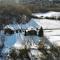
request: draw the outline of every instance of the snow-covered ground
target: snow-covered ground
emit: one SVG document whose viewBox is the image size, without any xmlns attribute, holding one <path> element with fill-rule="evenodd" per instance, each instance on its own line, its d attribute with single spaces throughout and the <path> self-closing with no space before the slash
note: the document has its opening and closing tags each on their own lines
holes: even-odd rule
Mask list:
<svg viewBox="0 0 60 60">
<path fill-rule="evenodd" d="M 50 42 L 54 45 L 60 46 L 60 30 L 52 30 L 48 31 L 44 31 L 45 36 L 49 39 Z"/>
<path fill-rule="evenodd" d="M 49 12 L 43 13 L 33 13 L 32 15 L 39 17 L 43 17 L 41 16 L 46 17 L 56 17 L 56 18 L 60 17 L 60 12 L 50 11 Z"/>
</svg>

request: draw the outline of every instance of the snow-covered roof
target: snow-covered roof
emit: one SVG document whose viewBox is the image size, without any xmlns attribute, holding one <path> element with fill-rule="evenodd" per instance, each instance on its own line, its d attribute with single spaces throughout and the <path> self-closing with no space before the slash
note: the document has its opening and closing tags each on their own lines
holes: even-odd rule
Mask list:
<svg viewBox="0 0 60 60">
<path fill-rule="evenodd" d="M 29 26 L 31 27 L 28 27 L 28 30 L 36 30 L 33 26 Z"/>
<path fill-rule="evenodd" d="M 20 25 L 21 29 L 27 29 L 28 27 L 28 25 L 26 24 L 20 24 L 19 27 Z"/>
<path fill-rule="evenodd" d="M 36 22 L 35 19 L 31 19 L 29 23 L 28 21 L 28 26 L 31 27 L 35 28 L 33 29 L 39 28 L 42 26 L 38 24 L 36 19 Z"/>
<path fill-rule="evenodd" d="M 18 25 L 20 24 L 12 24 L 14 25 L 10 25 L 16 30 L 20 29 L 22 28 Z"/>
<path fill-rule="evenodd" d="M 6 29 L 8 28 L 12 30 L 16 30 L 21 29 L 21 25 L 20 27 L 19 24 L 11 24 L 7 25 L 3 28 Z"/>
<path fill-rule="evenodd" d="M 32 29 L 36 30 L 36 28 L 39 28 L 40 29 L 42 25 L 43 29 L 54 29 L 59 28 L 60 24 L 60 21 L 56 20 L 55 22 L 55 20 L 43 19 L 31 19 L 28 23 L 24 24 L 10 24 L 4 27 L 4 29 L 9 28 L 13 30 L 24 29 L 28 30 L 29 28 L 29 30 Z"/>
<path fill-rule="evenodd" d="M 5 29 L 10 28 L 8 29 L 14 30 L 14 28 L 10 25 L 8 25 L 3 28 Z"/>
<path fill-rule="evenodd" d="M 38 25 L 38 24 L 34 19 L 30 19 L 32 20 L 25 24 L 10 24 L 5 26 L 4 29 L 7 29 L 8 28 L 12 30 L 16 30 L 20 29 L 31 30 L 31 29 L 36 30 L 36 28 L 40 28 L 42 26 Z"/>
</svg>

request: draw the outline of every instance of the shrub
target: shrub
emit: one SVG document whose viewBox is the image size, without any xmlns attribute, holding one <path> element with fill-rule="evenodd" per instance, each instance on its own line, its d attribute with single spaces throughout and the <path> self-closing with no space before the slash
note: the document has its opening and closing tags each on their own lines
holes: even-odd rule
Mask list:
<svg viewBox="0 0 60 60">
<path fill-rule="evenodd" d="M 22 49 L 18 51 L 21 52 L 19 54 L 19 58 L 21 58 L 23 60 L 25 58 L 29 59 L 30 60 L 30 58 L 28 54 L 28 52 L 29 50 L 25 48 L 26 49 Z"/>
<path fill-rule="evenodd" d="M 12 58 L 10 59 L 17 60 L 19 57 L 19 59 L 24 60 L 25 57 L 26 59 L 30 60 L 30 58 L 28 54 L 28 51 L 30 51 L 26 48 L 22 49 L 18 49 L 20 50 L 16 49 L 13 49 L 11 50 L 9 56 Z"/>
<path fill-rule="evenodd" d="M 54 17 L 45 17 L 45 19 L 57 19 Z"/>
<path fill-rule="evenodd" d="M 17 58 L 17 54 L 15 50 L 16 49 L 12 49 L 10 52 L 10 57 L 14 60 L 18 59 Z"/>
<path fill-rule="evenodd" d="M 45 17 L 45 19 L 51 19 L 49 17 Z"/>
</svg>

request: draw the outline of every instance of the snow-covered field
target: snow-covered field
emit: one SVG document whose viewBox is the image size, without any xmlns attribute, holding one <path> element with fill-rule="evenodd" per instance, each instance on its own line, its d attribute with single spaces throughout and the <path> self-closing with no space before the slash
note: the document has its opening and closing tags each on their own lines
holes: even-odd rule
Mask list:
<svg viewBox="0 0 60 60">
<path fill-rule="evenodd" d="M 45 35 L 53 45 L 54 44 L 57 42 L 59 42 L 56 44 L 60 44 L 60 30 L 48 30 L 50 31 L 46 30 L 44 32 Z"/>
<path fill-rule="evenodd" d="M 39 17 L 43 16 L 44 17 L 56 17 L 56 18 L 60 17 L 60 12 L 50 11 L 49 12 L 43 13 L 33 13 L 32 15 Z"/>
</svg>

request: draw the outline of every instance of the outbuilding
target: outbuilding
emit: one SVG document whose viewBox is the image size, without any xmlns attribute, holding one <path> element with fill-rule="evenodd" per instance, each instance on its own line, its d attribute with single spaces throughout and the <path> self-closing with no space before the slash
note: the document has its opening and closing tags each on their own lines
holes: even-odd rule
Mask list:
<svg viewBox="0 0 60 60">
<path fill-rule="evenodd" d="M 8 25 L 4 27 L 4 33 L 7 34 L 14 34 L 14 28 L 12 26 Z"/>
</svg>

